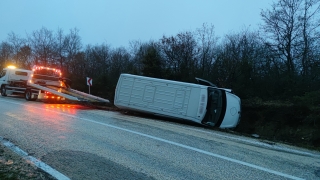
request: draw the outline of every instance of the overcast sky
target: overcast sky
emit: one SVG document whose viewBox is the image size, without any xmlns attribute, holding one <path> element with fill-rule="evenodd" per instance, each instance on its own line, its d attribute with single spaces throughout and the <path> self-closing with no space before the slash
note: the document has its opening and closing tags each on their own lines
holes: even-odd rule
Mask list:
<svg viewBox="0 0 320 180">
<path fill-rule="evenodd" d="M 216 35 L 221 37 L 232 32 L 239 32 L 246 28 L 253 30 L 257 29 L 259 23 L 262 23 L 260 15 L 261 9 L 270 9 L 273 0 L 0 0 L 0 42 L 6 40 L 8 33 L 13 32 L 21 37 L 26 37 L 26 34 L 44 27 L 55 32 L 60 28 L 67 34 L 69 30 L 75 27 L 79 29 L 79 34 L 84 45 L 90 44 L 94 45 L 98 44 L 107 43 L 113 47 L 128 46 L 129 42 L 133 40 L 138 40 L 145 42 L 152 40 L 159 40 L 163 35 L 170 36 L 185 31 L 194 31 L 202 26 L 203 23 L 214 24 Z"/>
</svg>

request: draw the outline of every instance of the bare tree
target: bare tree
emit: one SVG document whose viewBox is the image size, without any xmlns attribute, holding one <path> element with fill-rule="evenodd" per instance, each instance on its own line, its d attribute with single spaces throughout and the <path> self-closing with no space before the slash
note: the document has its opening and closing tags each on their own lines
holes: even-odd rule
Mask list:
<svg viewBox="0 0 320 180">
<path fill-rule="evenodd" d="M 286 71 L 290 75 L 296 74 L 300 71 L 303 76 L 307 75 L 310 68 L 312 50 L 317 38 L 316 33 L 319 32 L 319 4 L 320 0 L 280 0 L 272 5 L 272 9 L 260 12 L 264 23 L 261 28 L 267 33 L 268 43 L 272 49 L 274 49 L 277 53 L 279 60 L 284 62 L 286 66 Z"/>
<path fill-rule="evenodd" d="M 295 62 L 294 62 L 299 55 L 294 51 L 294 47 L 296 46 L 301 32 L 300 30 L 301 24 L 298 19 L 301 4 L 303 0 L 279 0 L 274 3 L 271 10 L 264 10 L 260 13 L 264 22 L 262 28 L 267 35 L 269 42 L 270 46 L 278 52 L 278 58 L 286 63 L 286 71 L 290 76 L 294 74 L 296 69 L 295 68 Z"/>
<path fill-rule="evenodd" d="M 206 79 L 209 79 L 211 73 L 210 70 L 213 64 L 215 57 L 215 56 L 214 52 L 217 45 L 218 39 L 215 35 L 214 29 L 214 25 L 203 24 L 202 28 L 198 28 L 196 31 L 196 35 L 198 42 L 198 47 L 199 55 L 198 59 L 200 74 L 200 76 Z"/>
<path fill-rule="evenodd" d="M 162 78 L 163 66 L 163 58 L 161 57 L 160 50 L 157 43 L 150 41 L 151 42 L 147 43 L 140 47 L 140 53 L 138 54 L 142 54 L 141 59 L 142 65 L 143 65 L 141 71 L 143 75 L 151 77 Z"/>
<path fill-rule="evenodd" d="M 59 68 L 63 71 L 64 71 L 66 64 L 66 38 L 64 34 L 62 29 L 59 28 L 55 36 L 55 44 L 56 60 L 59 65 Z"/>
<path fill-rule="evenodd" d="M 72 63 L 75 59 L 75 56 L 79 53 L 82 47 L 81 39 L 78 33 L 79 33 L 79 30 L 76 28 L 72 29 L 70 29 L 70 31 L 68 35 L 66 35 L 65 40 L 65 46 L 67 54 L 67 59 L 68 65 L 71 61 Z M 67 68 L 67 72 L 69 72 L 68 70 Z M 65 67 L 68 68 L 68 66 Z M 72 73 L 71 71 L 70 73 Z"/>
<path fill-rule="evenodd" d="M 37 31 L 33 31 L 28 37 L 29 42 L 33 52 L 34 58 L 34 63 L 37 64 L 47 66 L 51 65 L 51 63 L 55 60 L 55 56 L 56 54 L 54 49 L 55 43 L 55 39 L 53 35 L 52 31 L 51 31 L 44 27 L 41 28 L 41 29 Z"/>
<path fill-rule="evenodd" d="M 19 67 L 22 68 L 31 69 L 32 63 L 32 51 L 30 47 L 31 46 L 25 45 L 21 47 L 17 54 L 17 56 L 19 60 L 19 65 L 20 63 Z"/>
<path fill-rule="evenodd" d="M 102 44 L 94 46 L 88 45 L 85 50 L 86 59 L 85 57 L 86 63 L 86 72 L 90 73 L 90 76 L 92 76 L 96 77 L 100 75 L 105 75 L 109 73 L 110 67 L 111 50 L 109 46 L 110 45 Z"/>
<path fill-rule="evenodd" d="M 13 49 L 11 45 L 7 42 L 2 42 L 0 45 L 0 65 L 1 69 L 5 67 L 5 66 L 9 64 L 6 64 L 10 62 L 13 55 Z"/>
<path fill-rule="evenodd" d="M 195 39 L 193 33 L 189 32 L 183 32 L 185 33 L 180 33 L 174 37 L 175 36 L 167 37 L 165 36 L 160 40 L 161 56 L 165 58 L 167 66 L 166 68 L 168 72 L 172 72 L 171 77 L 167 77 L 184 81 L 192 81 L 194 76 L 196 73 L 196 64 L 197 44 Z"/>
<path fill-rule="evenodd" d="M 145 44 L 147 43 L 143 43 L 140 41 L 130 41 L 129 44 L 130 45 L 129 50 L 130 54 L 132 58 L 132 62 L 135 69 L 135 74 L 141 74 L 143 66 L 142 59 L 144 55 L 145 49 Z"/>
<path fill-rule="evenodd" d="M 304 76 L 309 76 L 311 72 L 312 66 L 314 65 L 313 62 L 316 58 L 316 54 L 318 43 L 317 41 L 320 37 L 316 34 L 320 32 L 319 30 L 320 22 L 319 14 L 320 10 L 320 0 L 305 0 L 302 6 L 302 13 L 300 17 L 299 18 L 301 22 L 301 46 L 298 46 L 297 52 L 298 51 L 302 52 L 301 53 L 301 60 L 302 70 L 301 74 Z"/>
<path fill-rule="evenodd" d="M 124 48 L 120 47 L 122 48 L 118 48 L 114 49 L 111 53 L 110 62 L 110 70 L 109 74 L 110 80 L 112 84 L 116 84 L 120 74 L 123 73 L 127 72 L 129 71 L 130 63 L 130 55 L 128 51 Z"/>
<path fill-rule="evenodd" d="M 25 51 L 26 49 L 25 47 L 27 46 L 26 43 L 26 39 L 21 38 L 16 34 L 13 32 L 12 32 L 8 34 L 8 44 L 9 42 L 12 48 L 13 54 L 13 60 L 15 64 L 16 65 L 21 68 L 25 67 L 26 66 L 25 62 L 26 63 L 28 59 L 24 59 L 30 54 L 23 55 L 24 52 L 28 53 L 29 52 Z M 24 47 L 24 49 L 25 50 L 20 49 Z"/>
<path fill-rule="evenodd" d="M 221 44 L 216 52 L 217 56 L 215 61 L 213 65 L 212 75 L 213 79 L 210 80 L 214 82 L 219 86 L 232 88 L 239 93 L 243 97 L 249 96 L 255 94 L 254 90 L 256 84 L 260 82 L 259 75 L 263 75 L 262 69 L 263 71 L 266 64 L 264 54 L 263 45 L 262 41 L 257 32 L 251 32 L 247 30 L 243 30 L 243 31 L 239 33 L 226 35 Z"/>
</svg>

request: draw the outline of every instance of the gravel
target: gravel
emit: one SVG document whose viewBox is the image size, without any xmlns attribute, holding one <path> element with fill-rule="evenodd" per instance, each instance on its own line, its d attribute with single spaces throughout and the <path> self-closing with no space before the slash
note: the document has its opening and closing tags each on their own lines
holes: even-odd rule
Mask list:
<svg viewBox="0 0 320 180">
<path fill-rule="evenodd" d="M 11 180 L 54 180 L 55 178 L 38 168 L 34 165 L 26 160 L 22 158 L 17 154 L 13 152 L 5 146 L 2 144 L 0 144 L 0 179 Z"/>
</svg>

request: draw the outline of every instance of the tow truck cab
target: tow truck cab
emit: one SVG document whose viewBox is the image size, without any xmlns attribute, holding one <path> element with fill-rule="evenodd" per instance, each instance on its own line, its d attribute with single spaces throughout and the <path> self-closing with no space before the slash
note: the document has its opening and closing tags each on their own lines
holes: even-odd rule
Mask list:
<svg viewBox="0 0 320 180">
<path fill-rule="evenodd" d="M 13 66 L 9 66 L 5 68 L 4 68 L 0 74 L 0 83 L 1 95 L 4 96 L 15 94 L 24 93 L 24 92 L 27 87 L 27 82 L 30 77 L 31 77 L 32 71 L 23 69 L 17 69 L 17 68 Z"/>
</svg>

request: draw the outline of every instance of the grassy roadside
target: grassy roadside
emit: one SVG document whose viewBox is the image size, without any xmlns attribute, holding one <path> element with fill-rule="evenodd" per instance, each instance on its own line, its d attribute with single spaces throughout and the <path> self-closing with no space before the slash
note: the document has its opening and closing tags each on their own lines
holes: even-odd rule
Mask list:
<svg viewBox="0 0 320 180">
<path fill-rule="evenodd" d="M 248 135 L 257 134 L 260 138 L 276 142 L 280 142 L 295 146 L 307 148 L 313 150 L 320 151 L 320 107 L 316 106 L 308 106 L 302 103 L 294 103 L 283 101 L 270 101 L 264 102 L 258 99 L 242 100 L 242 115 L 241 122 L 235 130 L 238 132 L 243 133 Z"/>
</svg>

